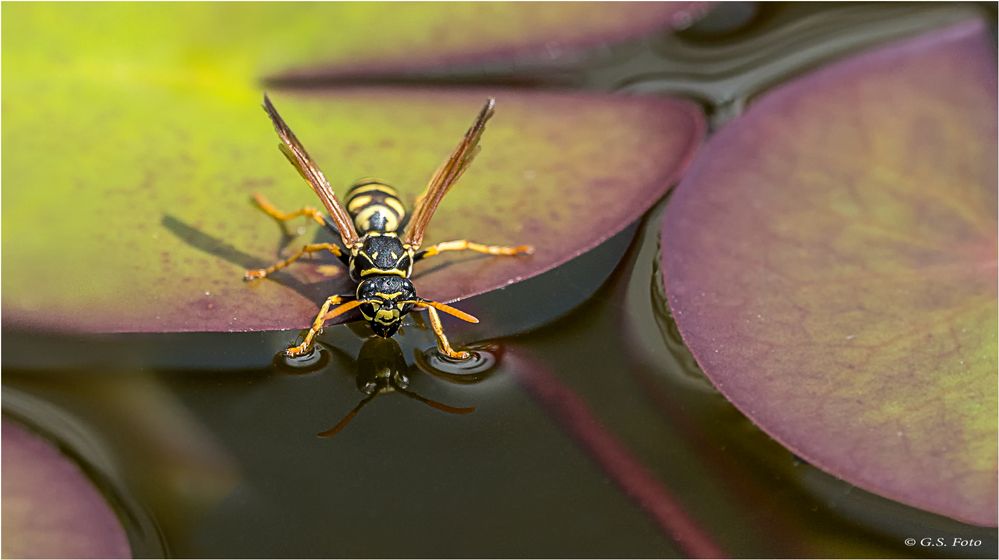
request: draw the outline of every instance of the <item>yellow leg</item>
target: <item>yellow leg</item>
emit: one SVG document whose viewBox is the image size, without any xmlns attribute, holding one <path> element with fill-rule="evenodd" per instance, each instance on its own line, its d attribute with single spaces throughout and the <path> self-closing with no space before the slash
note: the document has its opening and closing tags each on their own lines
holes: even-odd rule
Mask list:
<svg viewBox="0 0 999 560">
<path fill-rule="evenodd" d="M 310 207 L 304 207 L 296 211 L 289 213 L 282 212 L 275 207 L 261 194 L 255 193 L 253 196 L 254 201 L 263 212 L 279 221 L 287 221 L 302 216 L 310 217 L 315 221 L 321 225 L 325 225 L 323 214 L 314 208 Z"/>
<path fill-rule="evenodd" d="M 338 295 L 332 295 L 323 304 L 312 325 L 305 337 L 302 343 L 297 346 L 291 347 L 286 350 L 286 355 L 293 357 L 302 355 L 308 352 L 311 347 L 314 338 L 321 330 L 327 318 L 326 315 L 331 306 L 340 304 L 345 297 Z"/>
<path fill-rule="evenodd" d="M 428 306 L 424 308 L 428 311 L 428 314 L 432 329 L 437 339 L 438 348 L 441 353 L 453 359 L 465 360 L 471 357 L 469 353 L 464 351 L 455 351 L 451 346 L 443 330 L 442 324 L 436 309 Z"/>
<path fill-rule="evenodd" d="M 436 244 L 420 252 L 417 256 L 417 260 L 425 259 L 446 251 L 456 251 L 469 250 L 481 253 L 493 255 L 505 255 L 510 256 L 520 254 L 531 254 L 535 251 L 531 245 L 521 245 L 513 247 L 503 246 L 487 245 L 466 240 L 456 240 Z"/>
<path fill-rule="evenodd" d="M 244 280 L 253 280 L 263 278 L 291 264 L 300 258 L 303 254 L 327 250 L 335 256 L 340 257 L 341 253 L 340 247 L 332 243 L 307 244 L 300 250 L 287 259 L 278 262 L 268 268 L 260 269 L 252 269 L 245 272 Z"/>
</svg>

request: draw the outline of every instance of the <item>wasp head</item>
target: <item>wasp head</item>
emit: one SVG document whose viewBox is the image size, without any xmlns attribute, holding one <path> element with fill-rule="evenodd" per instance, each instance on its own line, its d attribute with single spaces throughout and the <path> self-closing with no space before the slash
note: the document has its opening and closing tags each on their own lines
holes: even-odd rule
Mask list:
<svg viewBox="0 0 999 560">
<path fill-rule="evenodd" d="M 375 334 L 382 337 L 391 337 L 398 329 L 404 316 L 411 310 L 416 297 L 415 289 L 410 280 L 397 276 L 375 276 L 363 281 L 357 286 L 356 298 L 363 303 L 360 306 L 361 313 L 368 322 Z"/>
</svg>

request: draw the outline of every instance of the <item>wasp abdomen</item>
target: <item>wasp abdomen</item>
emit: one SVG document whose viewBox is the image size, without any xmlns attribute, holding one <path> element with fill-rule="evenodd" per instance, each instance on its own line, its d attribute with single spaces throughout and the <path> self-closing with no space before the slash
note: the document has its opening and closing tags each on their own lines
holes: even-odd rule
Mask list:
<svg viewBox="0 0 999 560">
<path fill-rule="evenodd" d="M 396 232 L 401 228 L 407 215 L 406 209 L 394 188 L 379 181 L 371 179 L 367 179 L 358 182 L 349 189 L 345 200 L 348 211 L 354 221 L 355 226 L 362 235 L 370 231 L 379 232 Z"/>
</svg>

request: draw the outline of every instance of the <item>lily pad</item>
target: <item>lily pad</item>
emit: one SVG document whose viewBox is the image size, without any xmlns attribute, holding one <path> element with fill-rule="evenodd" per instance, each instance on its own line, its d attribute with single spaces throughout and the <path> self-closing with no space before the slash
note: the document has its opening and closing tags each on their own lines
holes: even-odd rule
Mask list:
<svg viewBox="0 0 999 560">
<path fill-rule="evenodd" d="M 249 285 L 242 282 L 243 269 L 277 261 L 282 229 L 250 204 L 250 193 L 261 192 L 284 210 L 318 202 L 275 148 L 276 138 L 259 106 L 261 92 L 255 80 L 279 68 L 305 64 L 306 46 L 288 47 L 290 32 L 271 23 L 312 22 L 295 32 L 296 45 L 316 45 L 331 34 L 308 18 L 315 11 L 272 5 L 106 5 L 84 10 L 68 5 L 4 6 L 3 61 L 4 74 L 3 309 L 5 326 L 86 332 L 247 331 L 304 328 L 325 296 L 348 289 L 342 270 L 330 260 L 298 264 L 269 280 Z M 536 254 L 520 258 L 438 257 L 415 279 L 422 295 L 450 302 L 542 273 L 592 248 L 630 224 L 678 179 L 703 137 L 703 116 L 693 103 L 657 98 L 523 92 L 498 89 L 450 91 L 346 88 L 272 94 L 275 103 L 341 192 L 355 179 L 375 175 L 393 184 L 411 201 L 457 142 L 487 95 L 497 97 L 499 107 L 484 136 L 483 153 L 445 200 L 430 227 L 427 243 L 465 237 L 482 242 L 535 245 Z M 291 244 L 313 241 L 312 229 Z M 355 29 L 357 45 L 372 43 Z"/>
<path fill-rule="evenodd" d="M 3 457 L 2 493 L 4 497 L 2 521 L 3 531 L 2 556 L 9 558 L 131 558 L 131 553 L 127 537 L 116 515 L 95 487 L 76 464 L 48 442 L 27 430 L 14 421 L 5 417 L 2 423 Z"/>
<path fill-rule="evenodd" d="M 683 338 L 715 386 L 764 430 L 807 461 L 860 487 L 907 504 L 982 526 L 996 524 L 997 347 L 996 78 L 994 43 L 979 22 L 968 22 L 838 62 L 767 93 L 713 138 L 669 202 L 662 230 L 662 261 L 668 302 Z"/>
<path fill-rule="evenodd" d="M 356 11 L 353 18 L 340 8 L 353 29 L 339 45 L 326 42 L 317 44 L 320 54 L 310 53 L 305 67 L 279 73 L 280 78 L 379 79 L 392 80 L 468 67 L 557 67 L 602 52 L 607 46 L 657 32 L 687 27 L 709 10 L 711 2 L 528 3 L 471 3 L 442 4 L 431 10 L 425 5 L 384 5 Z M 365 33 L 366 43 L 354 43 L 355 33 Z"/>
</svg>

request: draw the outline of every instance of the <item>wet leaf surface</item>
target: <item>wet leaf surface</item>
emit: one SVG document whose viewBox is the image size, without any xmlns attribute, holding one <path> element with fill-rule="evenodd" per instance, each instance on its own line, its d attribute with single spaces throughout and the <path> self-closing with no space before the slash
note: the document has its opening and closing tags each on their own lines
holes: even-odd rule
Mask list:
<svg viewBox="0 0 999 560">
<path fill-rule="evenodd" d="M 293 12 L 305 24 L 295 33 L 270 25 L 290 13 L 277 6 L 240 6 L 232 11 L 201 5 L 107 5 L 91 10 L 37 6 L 5 7 L 4 74 L 3 258 L 7 273 L 3 277 L 5 326 L 90 332 L 237 331 L 304 328 L 325 296 L 348 289 L 342 271 L 330 260 L 302 264 L 255 286 L 242 283 L 243 268 L 263 266 L 280 258 L 279 252 L 313 240 L 315 225 L 290 238 L 248 202 L 251 192 L 262 192 L 284 210 L 318 202 L 274 148 L 277 140 L 260 108 L 259 78 L 310 60 L 330 62 L 314 46 L 330 35 L 312 9 Z M 449 256 L 429 261 L 415 279 L 422 296 L 451 301 L 488 291 L 548 270 L 599 244 L 631 223 L 676 181 L 703 137 L 703 118 L 694 104 L 658 98 L 520 92 L 492 89 L 449 91 L 357 88 L 273 94 L 275 103 L 341 192 L 355 179 L 375 175 L 395 185 L 411 201 L 457 141 L 488 94 L 498 98 L 498 111 L 485 136 L 483 153 L 441 207 L 428 233 L 428 243 L 466 237 L 489 243 L 534 244 L 539 250 L 531 257 L 509 259 Z M 371 41 L 358 28 L 351 45 L 329 50 L 347 56 Z"/>
<path fill-rule="evenodd" d="M 685 342 L 718 389 L 762 428 L 806 460 L 861 487 L 911 505 L 983 526 L 996 524 L 996 83 L 994 47 L 979 23 L 967 23 L 834 64 L 766 94 L 712 139 L 669 203 L 662 231 L 664 279 L 670 308 Z"/>
<path fill-rule="evenodd" d="M 94 485 L 74 462 L 50 443 L 32 433 L 12 419 L 4 417 L 2 424 L 3 454 L 3 550 L 3 556 L 9 558 L 130 558 L 131 554 L 127 537 L 116 515 Z"/>
</svg>

